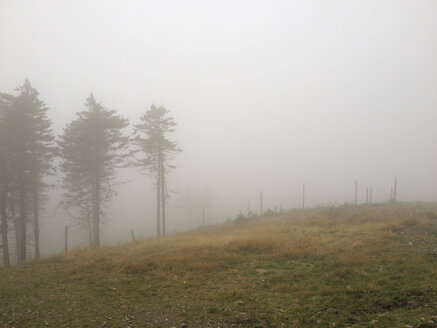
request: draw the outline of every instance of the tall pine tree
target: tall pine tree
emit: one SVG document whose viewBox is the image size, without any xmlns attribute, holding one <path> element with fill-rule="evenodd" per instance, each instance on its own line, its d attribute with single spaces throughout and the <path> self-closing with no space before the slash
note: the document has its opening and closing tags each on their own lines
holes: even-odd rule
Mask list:
<svg viewBox="0 0 437 328">
<path fill-rule="evenodd" d="M 29 128 L 29 144 L 30 162 L 29 173 L 30 177 L 29 182 L 32 195 L 32 206 L 34 234 L 35 258 L 40 258 L 40 242 L 39 237 L 40 231 L 39 216 L 40 218 L 41 199 L 40 195 L 48 186 L 44 180 L 45 176 L 55 173 L 55 167 L 52 161 L 56 153 L 56 148 L 54 142 L 55 138 L 51 126 L 51 122 L 47 116 L 48 108 L 43 101 L 38 98 L 39 94 L 37 90 L 31 86 L 30 82 L 27 79 L 24 84 L 17 89 L 20 93 L 18 97 L 25 107 L 29 106 L 30 111 L 29 116 L 30 121 Z"/>
<path fill-rule="evenodd" d="M 52 158 L 55 154 L 55 148 L 53 144 L 54 138 L 51 128 L 51 122 L 47 116 L 48 109 L 40 99 L 38 91 L 32 87 L 29 81 L 25 80 L 23 84 L 15 90 L 20 94 L 16 96 L 1 94 L 2 104 L 1 133 L 3 137 L 1 142 L 2 152 L 2 167 L 3 171 L 2 188 L 2 209 L 4 216 L 8 217 L 7 208 L 12 208 L 11 212 L 15 212 L 15 199 L 18 203 L 19 215 L 16 219 L 13 215 L 16 236 L 17 252 L 17 260 L 22 263 L 26 258 L 28 212 L 33 214 L 35 257 L 40 258 L 39 235 L 39 216 L 41 204 L 40 195 L 47 186 L 44 181 L 44 177 L 53 172 Z M 28 198 L 32 195 L 31 200 Z"/>
<path fill-rule="evenodd" d="M 2 245 L 3 265 L 7 268 L 10 264 L 9 247 L 8 236 L 9 226 L 8 222 L 9 218 L 8 207 L 8 200 L 11 168 L 10 167 L 11 162 L 10 160 L 11 152 L 9 140 L 11 140 L 10 130 L 7 123 L 8 114 L 11 109 L 11 100 L 13 100 L 13 96 L 4 94 L 0 94 L 0 205 L 1 227 L 0 227 L 2 238 Z"/>
<path fill-rule="evenodd" d="M 168 116 L 169 111 L 162 107 L 157 107 L 153 104 L 150 109 L 140 118 L 141 122 L 135 126 L 133 141 L 137 148 L 137 153 L 140 153 L 140 157 L 135 156 L 135 165 L 139 166 L 145 173 L 152 176 L 155 180 L 156 185 L 157 219 L 157 236 L 166 235 L 166 211 L 166 200 L 168 193 L 166 181 L 169 170 L 175 167 L 169 164 L 172 154 L 182 151 L 177 147 L 176 143 L 167 139 L 166 134 L 174 131 L 176 123 L 172 117 Z"/>
<path fill-rule="evenodd" d="M 67 125 L 58 141 L 59 151 L 61 159 L 60 169 L 63 173 L 62 184 L 65 191 L 63 205 L 74 218 L 88 220 L 88 225 L 92 246 L 100 246 L 100 224 L 104 217 L 102 206 L 113 198 L 115 194 L 114 186 L 116 185 L 115 168 L 123 165 L 128 154 L 126 147 L 130 138 L 123 136 L 123 130 L 128 124 L 128 120 L 116 115 L 116 111 L 107 109 L 95 100 L 92 93 L 86 100 L 87 110 L 77 113 L 77 118 Z"/>
</svg>

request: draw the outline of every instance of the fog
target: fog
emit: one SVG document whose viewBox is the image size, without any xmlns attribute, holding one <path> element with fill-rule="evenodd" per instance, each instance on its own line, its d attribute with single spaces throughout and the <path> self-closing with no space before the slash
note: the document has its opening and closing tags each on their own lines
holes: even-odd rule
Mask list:
<svg viewBox="0 0 437 328">
<path fill-rule="evenodd" d="M 373 202 L 387 202 L 394 177 L 398 177 L 398 199 L 402 201 L 437 201 L 437 15 L 437 2 L 432 0 L 354 1 L 80 1 L 38 1 L 0 0 L 0 91 L 12 93 L 27 77 L 50 109 L 49 115 L 57 135 L 84 108 L 85 99 L 92 91 L 98 101 L 137 124 L 141 115 L 153 104 L 166 107 L 178 125 L 170 137 L 183 149 L 172 162 L 176 167 L 168 177 L 168 188 L 174 191 L 168 201 L 167 230 L 172 233 L 196 228 L 202 224 L 202 208 L 205 208 L 207 224 L 215 224 L 247 212 L 249 200 L 253 211 L 259 212 L 259 192 L 263 192 L 265 210 L 277 208 L 291 209 L 300 207 L 302 183 L 306 184 L 306 206 L 334 203 L 354 202 L 354 180 L 359 182 L 359 202 L 365 202 L 365 188 L 373 186 Z M 119 169 L 119 179 L 129 181 L 116 189 L 118 193 L 106 211 L 109 220 L 102 229 L 103 245 L 130 242 L 130 228 L 141 238 L 154 237 L 156 230 L 154 184 L 149 177 L 140 175 L 138 168 Z M 86 234 L 61 210 L 54 211 L 61 198 L 61 189 L 51 190 L 41 224 L 41 248 L 44 255 L 62 250 L 64 225 L 71 225 L 72 247 L 86 244 Z"/>
</svg>

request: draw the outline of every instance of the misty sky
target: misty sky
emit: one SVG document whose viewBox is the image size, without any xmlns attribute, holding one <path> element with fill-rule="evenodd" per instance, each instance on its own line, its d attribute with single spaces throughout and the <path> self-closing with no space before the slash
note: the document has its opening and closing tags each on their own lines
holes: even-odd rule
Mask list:
<svg viewBox="0 0 437 328">
<path fill-rule="evenodd" d="M 0 0 L 0 92 L 11 92 L 28 77 L 50 109 L 49 115 L 57 133 L 84 108 L 85 99 L 91 91 L 104 106 L 115 109 L 134 124 L 152 103 L 165 106 L 179 125 L 172 138 L 184 149 L 174 162 L 178 167 L 169 177 L 169 188 L 178 192 L 170 198 L 169 231 L 177 231 L 198 226 L 201 206 L 208 206 L 210 223 L 247 211 L 248 199 L 256 211 L 259 190 L 263 190 L 266 210 L 282 203 L 284 208 L 300 207 L 302 182 L 306 182 L 308 204 L 353 201 L 354 179 L 360 183 L 360 200 L 364 202 L 366 186 L 373 185 L 374 201 L 387 201 L 394 175 L 399 179 L 399 200 L 437 200 L 437 30 L 437 1 L 404 0 L 236 1 L 41 1 Z M 129 237 L 129 228 L 138 229 L 140 235 L 147 236 L 155 234 L 154 201 L 151 180 L 134 170 L 120 172 L 120 179 L 134 180 L 121 188 L 108 213 L 110 220 L 104 231 L 103 240 L 122 241 Z M 53 201 L 42 224 L 43 234 L 52 226 L 60 233 L 65 222 L 52 213 L 57 201 Z M 205 205 L 194 202 L 195 213 L 189 213 L 179 205 L 190 192 L 193 198 L 211 198 Z"/>
</svg>

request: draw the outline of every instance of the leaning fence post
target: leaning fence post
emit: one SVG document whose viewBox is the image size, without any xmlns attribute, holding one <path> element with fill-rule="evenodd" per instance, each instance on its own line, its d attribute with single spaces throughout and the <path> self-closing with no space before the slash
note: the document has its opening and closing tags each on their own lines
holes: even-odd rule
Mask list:
<svg viewBox="0 0 437 328">
<path fill-rule="evenodd" d="M 66 225 L 65 228 L 65 251 L 68 251 L 68 225 Z"/>
</svg>

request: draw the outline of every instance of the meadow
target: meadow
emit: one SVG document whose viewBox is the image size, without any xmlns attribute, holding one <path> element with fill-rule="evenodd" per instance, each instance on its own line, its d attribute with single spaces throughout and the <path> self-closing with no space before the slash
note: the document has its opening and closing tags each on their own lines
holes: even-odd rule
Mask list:
<svg viewBox="0 0 437 328">
<path fill-rule="evenodd" d="M 141 241 L 122 246 L 74 250 L 9 268 L 0 269 L 0 327 L 290 327 L 437 327 L 437 203 L 398 203 L 329 207 L 291 211 L 266 217 L 239 218 L 235 221 L 186 233 Z"/>
</svg>

